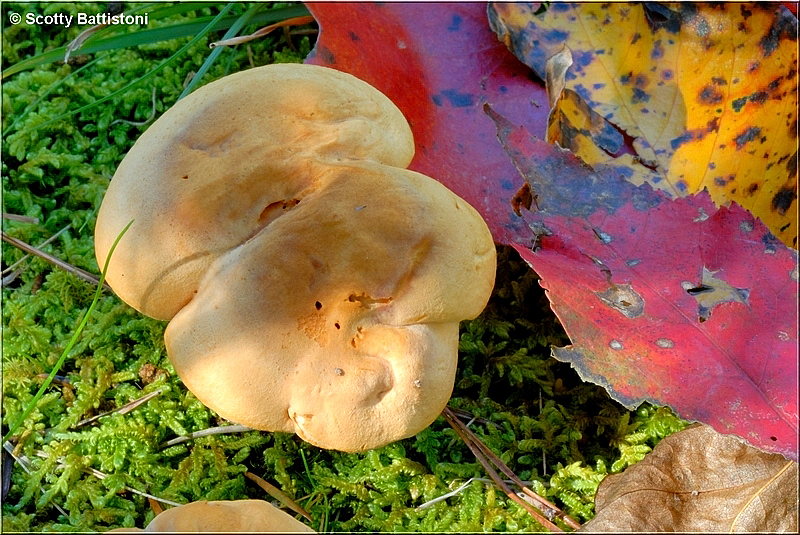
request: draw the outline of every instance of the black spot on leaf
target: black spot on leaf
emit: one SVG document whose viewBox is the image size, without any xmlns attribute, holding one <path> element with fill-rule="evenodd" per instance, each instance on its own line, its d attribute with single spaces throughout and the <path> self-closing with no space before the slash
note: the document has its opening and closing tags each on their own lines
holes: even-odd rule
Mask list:
<svg viewBox="0 0 800 535">
<path fill-rule="evenodd" d="M 735 113 L 739 113 L 746 103 L 748 99 L 747 97 L 741 97 L 743 98 L 736 99 L 732 101 L 732 107 Z"/>
<path fill-rule="evenodd" d="M 784 187 L 774 195 L 771 203 L 772 209 L 782 215 L 786 214 L 786 213 L 792 205 L 797 197 L 797 192 L 795 188 Z"/>
<path fill-rule="evenodd" d="M 796 150 L 791 157 L 787 161 L 787 170 L 789 178 L 792 179 L 796 177 L 798 172 L 798 156 Z"/>
<path fill-rule="evenodd" d="M 797 17 L 791 14 L 785 7 L 777 11 L 775 20 L 767 33 L 761 40 L 759 44 L 764 57 L 769 57 L 778 47 L 781 40 L 786 39 L 796 42 L 798 33 L 798 21 Z"/>
<path fill-rule="evenodd" d="M 662 58 L 664 55 L 664 48 L 661 42 L 661 40 L 657 40 L 653 45 L 653 50 L 652 48 L 650 57 L 654 60 Z"/>
<path fill-rule="evenodd" d="M 748 9 L 748 5 L 744 3 L 740 5 L 740 11 L 742 18 L 746 19 L 750 17 L 752 15 L 752 11 Z"/>
<path fill-rule="evenodd" d="M 635 104 L 642 102 L 646 102 L 650 100 L 650 95 L 641 89 L 637 87 L 633 89 L 633 94 L 631 102 Z"/>
<path fill-rule="evenodd" d="M 706 85 L 700 92 L 698 95 L 698 101 L 702 104 L 708 105 L 712 105 L 717 104 L 725 100 L 725 95 L 721 92 L 716 89 L 713 85 Z"/>
<path fill-rule="evenodd" d="M 670 145 L 673 150 L 675 150 L 685 143 L 692 140 L 692 136 L 690 132 L 685 132 L 680 136 L 671 140 Z"/>
<path fill-rule="evenodd" d="M 738 135 L 735 139 L 737 150 L 740 150 L 743 146 L 749 142 L 759 138 L 761 131 L 761 127 L 750 127 Z"/>
</svg>

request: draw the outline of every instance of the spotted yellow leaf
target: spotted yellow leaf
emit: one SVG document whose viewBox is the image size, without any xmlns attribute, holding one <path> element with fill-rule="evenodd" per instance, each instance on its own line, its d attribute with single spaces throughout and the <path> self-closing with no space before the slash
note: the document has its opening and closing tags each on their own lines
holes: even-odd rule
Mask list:
<svg viewBox="0 0 800 535">
<path fill-rule="evenodd" d="M 580 106 L 572 96 L 558 101 L 568 119 L 559 128 L 566 129 L 582 160 L 614 167 L 635 182 L 648 182 L 676 197 L 708 189 L 717 205 L 735 201 L 762 219 L 785 244 L 797 247 L 797 18 L 784 7 L 771 3 L 663 4 L 592 3 L 572 4 L 552 3 L 545 12 L 534 16 L 535 5 L 518 3 L 494 3 L 489 8 L 490 23 L 500 39 L 544 80 L 546 60 L 567 46 L 574 60 L 566 74 L 565 91 L 573 91 L 591 110 L 632 138 L 632 154 L 616 154 L 603 147 L 588 147 L 580 123 L 592 120 L 580 117 Z"/>
</svg>

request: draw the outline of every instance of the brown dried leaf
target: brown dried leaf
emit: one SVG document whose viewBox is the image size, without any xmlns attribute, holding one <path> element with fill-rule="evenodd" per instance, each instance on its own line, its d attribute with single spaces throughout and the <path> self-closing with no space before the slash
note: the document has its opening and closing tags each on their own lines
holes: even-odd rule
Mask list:
<svg viewBox="0 0 800 535">
<path fill-rule="evenodd" d="M 555 105 L 566 85 L 566 72 L 573 63 L 573 58 L 570 50 L 565 44 L 561 50 L 548 58 L 546 62 L 546 75 L 545 79 L 546 85 L 546 89 L 548 96 L 549 106 L 552 111 Z"/>
<path fill-rule="evenodd" d="M 798 464 L 777 454 L 768 454 L 746 445 L 732 436 L 721 435 L 706 425 L 694 425 L 665 439 L 644 459 L 621 474 L 608 476 L 600 485 L 595 500 L 597 516 L 582 527 L 581 531 L 599 532 L 618 531 L 675 531 L 798 532 Z"/>
</svg>

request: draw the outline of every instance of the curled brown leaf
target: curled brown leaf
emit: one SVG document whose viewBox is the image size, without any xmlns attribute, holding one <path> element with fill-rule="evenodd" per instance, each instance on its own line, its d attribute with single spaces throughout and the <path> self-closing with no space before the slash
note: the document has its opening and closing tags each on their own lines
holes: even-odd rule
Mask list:
<svg viewBox="0 0 800 535">
<path fill-rule="evenodd" d="M 608 476 L 601 484 L 596 495 L 596 517 L 584 525 L 581 531 L 599 532 L 618 531 L 673 531 L 798 532 L 798 464 L 777 454 L 769 454 L 749 446 L 732 436 L 719 434 L 708 426 L 698 424 L 667 437 L 643 460 L 620 474 Z"/>
</svg>

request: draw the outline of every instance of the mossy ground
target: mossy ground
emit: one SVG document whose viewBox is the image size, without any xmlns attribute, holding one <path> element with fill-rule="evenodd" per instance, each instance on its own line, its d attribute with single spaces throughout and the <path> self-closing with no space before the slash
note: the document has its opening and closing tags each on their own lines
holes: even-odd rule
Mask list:
<svg viewBox="0 0 800 535">
<path fill-rule="evenodd" d="M 10 473 L 10 489 L 2 504 L 4 531 L 101 531 L 120 526 L 143 526 L 155 515 L 148 499 L 124 489 L 128 487 L 179 503 L 203 499 L 271 498 L 245 475 L 247 471 L 273 483 L 311 513 L 314 529 L 344 531 L 529 531 L 542 529 L 529 515 L 490 483 L 475 481 L 458 494 L 419 511 L 417 506 L 451 491 L 469 479 L 488 477 L 469 451 L 442 418 L 415 437 L 361 455 L 319 450 L 288 434 L 252 432 L 204 437 L 162 448 L 172 438 L 225 423 L 187 391 L 171 367 L 162 342 L 165 324 L 142 316 L 106 292 L 59 374 L 64 379 L 53 384 L 23 425 L 17 453 L 31 461 L 30 474 L 17 465 Z M 459 371 L 450 405 L 491 421 L 470 426 L 530 486 L 581 522 L 593 516 L 593 494 L 603 477 L 641 459 L 660 439 L 684 426 L 669 410 L 646 405 L 629 413 L 598 387 L 581 382 L 571 368 L 550 358 L 550 345 L 565 346 L 568 342 L 532 272 L 510 249 L 500 247 L 496 290 L 482 316 L 462 325 Z M 44 250 L 87 271 L 97 273 L 92 236 L 96 212 L 116 166 L 139 135 L 153 112 L 153 90 L 157 117 L 175 102 L 189 73 L 197 70 L 209 53 L 205 38 L 158 74 L 102 105 L 76 112 L 142 76 L 188 42 L 188 38 L 78 57 L 72 64 L 54 63 L 15 75 L 2 83 L 2 150 L 3 212 L 35 218 L 37 223 L 3 220 L 3 232 L 36 246 L 69 224 L 70 228 Z M 28 258 L 14 281 L 3 287 L 3 434 L 19 417 L 58 358 L 92 299 L 93 286 L 37 258 Z M 282 61 L 303 61 L 314 38 L 277 34 L 223 53 L 202 83 L 242 69 Z M 3 28 L 3 68 L 68 42 L 84 28 L 22 24 Z M 3 21 L 12 13 L 102 13 L 105 4 L 2 4 Z M 79 421 L 121 406 L 157 389 L 162 393 L 127 414 L 115 413 L 78 428 Z M 211 4 L 198 12 L 152 22 L 167 25 L 218 12 Z M 3 243 L 2 264 L 4 270 L 22 258 L 22 251 Z M 232 14 L 243 13 L 249 5 L 235 5 Z"/>
</svg>

